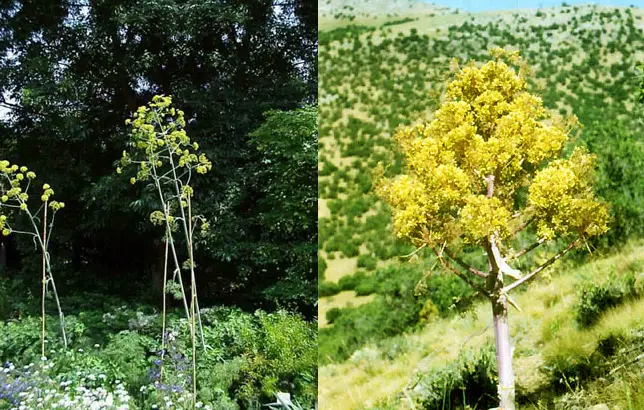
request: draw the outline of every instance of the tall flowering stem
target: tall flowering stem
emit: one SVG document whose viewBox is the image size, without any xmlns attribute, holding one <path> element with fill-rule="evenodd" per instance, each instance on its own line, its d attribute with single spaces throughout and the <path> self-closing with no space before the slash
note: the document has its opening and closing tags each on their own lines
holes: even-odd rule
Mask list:
<svg viewBox="0 0 644 410">
<path fill-rule="evenodd" d="M 136 175 L 130 178 L 131 183 L 151 181 L 157 190 L 161 208 L 151 213 L 150 220 L 154 225 L 165 225 L 166 239 L 174 265 L 172 281 L 179 284 L 168 288 L 164 277 L 164 289 L 178 289 L 190 324 L 193 349 L 193 374 L 196 364 L 196 328 L 198 324 L 202 348 L 206 350 L 198 304 L 195 271 L 193 232 L 198 226 L 204 235 L 210 226 L 202 215 L 193 215 L 192 206 L 193 189 L 190 182 L 194 174 L 204 174 L 212 169 L 212 164 L 204 154 L 199 152 L 199 144 L 191 141 L 184 129 L 185 125 L 184 113 L 172 107 L 171 96 L 155 96 L 147 106 L 140 107 L 126 123 L 132 126 L 129 150 L 124 151 L 117 173 L 122 173 L 124 168 L 130 165 L 136 165 Z M 176 246 L 175 234 L 183 234 L 188 258 L 184 263 L 180 263 Z M 184 287 L 182 273 L 183 268 L 190 272 L 190 302 Z M 193 394 L 196 388 L 196 380 L 193 376 Z M 195 394 L 192 401 L 196 400 Z"/>
<path fill-rule="evenodd" d="M 67 340 L 65 328 L 65 320 L 60 301 L 53 277 L 48 249 L 56 213 L 66 205 L 62 202 L 55 201 L 49 199 L 54 195 L 54 191 L 49 184 L 42 185 L 41 204 L 37 211 L 33 212 L 29 206 L 29 188 L 37 175 L 24 166 L 12 165 L 9 161 L 3 160 L 0 163 L 0 230 L 3 236 L 8 236 L 13 233 L 32 236 L 35 244 L 40 248 L 42 256 L 42 272 L 41 313 L 42 317 L 41 338 L 41 355 L 45 356 L 46 325 L 45 306 L 48 285 L 51 285 L 52 293 L 56 302 L 64 345 L 67 348 Z M 32 230 L 24 231 L 13 229 L 5 212 L 9 213 L 12 211 L 25 213 L 31 223 Z M 48 222 L 47 216 L 48 208 L 52 211 L 51 217 Z M 43 212 L 42 223 L 38 215 Z M 41 223 L 42 229 L 38 226 L 37 222 Z"/>
</svg>

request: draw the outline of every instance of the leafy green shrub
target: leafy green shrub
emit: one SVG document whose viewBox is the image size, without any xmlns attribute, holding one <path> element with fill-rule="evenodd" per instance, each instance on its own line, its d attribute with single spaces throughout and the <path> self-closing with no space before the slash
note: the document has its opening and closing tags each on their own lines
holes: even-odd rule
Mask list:
<svg viewBox="0 0 644 410">
<path fill-rule="evenodd" d="M 338 282 L 339 287 L 343 291 L 354 290 L 364 282 L 370 280 L 371 276 L 367 275 L 364 271 L 358 271 L 352 275 L 346 275 L 340 278 Z"/>
<path fill-rule="evenodd" d="M 316 338 L 317 328 L 310 324 L 303 321 L 299 316 L 285 312 L 270 314 L 259 312 L 254 315 L 258 318 L 262 336 L 258 341 L 259 351 L 249 361 L 241 387 L 235 392 L 238 399 L 248 407 L 252 406 L 257 397 L 273 397 L 277 392 L 287 390 L 294 393 L 304 403 L 311 405 L 317 396 L 317 342 Z"/>
<path fill-rule="evenodd" d="M 41 320 L 37 317 L 29 316 L 19 320 L 14 320 L 6 322 L 0 322 L 0 357 L 3 362 L 23 360 L 25 362 L 17 362 L 20 364 L 27 364 L 30 362 L 37 362 L 41 356 L 40 346 L 41 330 Z M 50 348 L 56 349 L 60 347 L 57 343 L 55 335 L 48 328 L 47 337 L 52 336 Z"/>
<path fill-rule="evenodd" d="M 339 249 L 345 257 L 350 258 L 358 256 L 360 252 L 359 248 L 359 244 L 357 244 L 352 241 L 345 241 L 340 243 L 340 249 Z"/>
<path fill-rule="evenodd" d="M 428 299 L 422 307 L 419 313 L 419 321 L 422 323 L 427 323 L 431 321 L 435 318 L 439 316 L 439 311 L 438 309 L 431 299 Z"/>
<path fill-rule="evenodd" d="M 318 282 L 322 282 L 323 281 L 325 276 L 324 277 L 327 268 L 327 264 L 325 259 L 319 256 L 318 257 Z"/>
<path fill-rule="evenodd" d="M 390 21 L 386 22 L 381 25 L 381 28 L 389 26 L 403 24 L 409 22 L 415 21 L 416 19 L 407 17 L 409 18 L 405 18 L 397 20 Z"/>
<path fill-rule="evenodd" d="M 580 291 L 579 299 L 574 308 L 575 316 L 575 320 L 583 327 L 589 327 L 596 323 L 600 318 L 603 312 L 622 303 L 631 298 L 639 296 L 639 291 L 635 285 L 635 277 L 632 273 L 628 273 L 620 277 L 610 276 L 606 282 L 601 284 L 591 283 L 586 284 Z"/>
<path fill-rule="evenodd" d="M 341 316 L 342 312 L 341 309 L 335 307 L 330 309 L 326 312 L 326 317 L 327 323 L 332 324 L 337 318 Z"/>
<path fill-rule="evenodd" d="M 357 296 L 365 296 L 370 295 L 377 292 L 378 288 L 377 277 L 374 275 L 367 277 L 361 281 L 355 286 L 354 290 Z"/>
<path fill-rule="evenodd" d="M 325 281 L 323 281 L 318 284 L 318 293 L 319 297 L 325 297 L 332 296 L 338 294 L 341 290 L 340 286 L 337 284 L 333 282 Z"/>
<path fill-rule="evenodd" d="M 375 269 L 377 265 L 377 259 L 374 257 L 370 255 L 364 254 L 362 254 L 358 256 L 357 262 L 357 266 L 363 268 L 364 268 L 370 271 Z"/>
<path fill-rule="evenodd" d="M 462 351 L 456 361 L 443 368 L 419 375 L 414 391 L 414 399 L 426 409 L 460 409 L 468 405 L 476 405 L 476 408 L 489 408 L 498 404 L 497 387 L 496 359 L 493 346 L 487 345 L 482 349 L 470 349 Z"/>
</svg>

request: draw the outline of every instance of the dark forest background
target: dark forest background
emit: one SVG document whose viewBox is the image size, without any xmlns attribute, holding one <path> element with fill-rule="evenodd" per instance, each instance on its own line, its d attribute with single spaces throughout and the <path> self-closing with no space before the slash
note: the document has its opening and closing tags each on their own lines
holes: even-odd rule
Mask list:
<svg viewBox="0 0 644 410">
<path fill-rule="evenodd" d="M 57 218 L 51 250 L 60 296 L 91 290 L 134 301 L 153 302 L 160 300 L 164 251 L 163 231 L 149 222 L 149 213 L 159 208 L 153 192 L 141 184 L 129 185 L 130 174 L 116 175 L 115 165 L 125 147 L 129 132 L 124 121 L 156 94 L 172 95 L 174 105 L 186 112 L 188 134 L 212 160 L 213 171 L 195 181 L 197 210 L 210 220 L 210 233 L 196 244 L 197 278 L 202 306 L 230 303 L 248 310 L 286 308 L 299 311 L 309 318 L 316 316 L 317 180 L 317 133 L 315 108 L 295 109 L 315 104 L 317 97 L 317 3 L 303 0 L 252 1 L 153 0 L 0 1 L 0 158 L 32 168 L 40 179 L 56 188 L 56 199 L 67 203 Z M 39 275 L 31 239 L 11 236 L 2 239 L 8 255 L 5 275 L 23 282 L 37 294 Z"/>
</svg>

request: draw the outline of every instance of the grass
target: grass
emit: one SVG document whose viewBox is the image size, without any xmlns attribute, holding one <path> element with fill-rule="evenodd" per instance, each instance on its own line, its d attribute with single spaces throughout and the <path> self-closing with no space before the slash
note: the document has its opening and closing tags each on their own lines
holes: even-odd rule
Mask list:
<svg viewBox="0 0 644 410">
<path fill-rule="evenodd" d="M 515 353 L 514 367 L 517 378 L 517 385 L 528 391 L 538 391 L 547 382 L 539 372 L 546 356 L 556 353 L 576 350 L 586 354 L 595 349 L 599 340 L 611 334 L 623 334 L 634 328 L 644 326 L 644 299 L 614 308 L 603 316 L 596 326 L 583 330 L 578 328 L 570 311 L 577 298 L 578 287 L 586 280 L 601 280 L 607 271 L 623 272 L 632 262 L 644 260 L 644 242 L 630 244 L 619 253 L 575 268 L 560 264 L 553 268 L 551 281 L 545 277 L 525 292 L 517 294 L 515 299 L 523 311 L 510 311 L 510 323 Z M 394 401 L 416 372 L 427 372 L 453 362 L 465 346 L 478 347 L 493 341 L 490 306 L 486 303 L 479 303 L 467 314 L 447 319 L 440 319 L 430 324 L 422 331 L 405 336 L 410 347 L 407 352 L 399 356 L 393 361 L 382 358 L 382 352 L 378 352 L 377 358 L 368 363 L 357 363 L 353 361 L 325 366 L 319 369 L 319 392 L 320 410 L 354 410 L 368 408 L 379 402 Z M 640 273 L 640 281 L 644 281 Z"/>
</svg>

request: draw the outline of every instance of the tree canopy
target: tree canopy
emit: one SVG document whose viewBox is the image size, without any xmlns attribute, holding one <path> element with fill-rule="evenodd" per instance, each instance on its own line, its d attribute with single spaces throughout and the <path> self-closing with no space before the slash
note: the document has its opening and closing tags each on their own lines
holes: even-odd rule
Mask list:
<svg viewBox="0 0 644 410">
<path fill-rule="evenodd" d="M 480 67 L 472 65 L 463 68 L 447 86 L 446 99 L 431 122 L 402 128 L 395 136 L 404 151 L 408 173 L 380 185 L 380 192 L 394 209 L 394 224 L 399 236 L 410 238 L 416 245 L 443 246 L 461 239 L 469 243 L 481 243 L 493 235 L 502 240 L 510 237 L 523 222 L 534 222 L 540 239 L 547 240 L 571 234 L 586 237 L 602 234 L 608 229 L 608 207 L 595 197 L 592 185 L 594 156 L 577 147 L 568 159 L 557 159 L 545 165 L 547 161 L 555 159 L 563 150 L 575 118 L 566 123 L 551 116 L 544 110 L 541 99 L 526 90 L 525 68 L 521 68 L 518 54 L 495 50 L 492 55 L 496 58 Z M 523 188 L 528 190 L 527 201 L 519 194 Z"/>
<path fill-rule="evenodd" d="M 277 301 L 264 292 L 282 283 L 292 283 L 294 274 L 307 282 L 315 279 L 307 269 L 293 268 L 290 261 L 261 257 L 264 225 L 257 223 L 257 215 L 274 188 L 266 185 L 266 157 L 251 141 L 250 134 L 264 122 L 266 110 L 291 110 L 315 101 L 317 92 L 317 51 L 315 6 L 305 1 L 198 1 L 194 0 L 134 1 L 60 1 L 37 2 L 9 1 L 0 2 L 0 104 L 3 115 L 0 124 L 0 156 L 28 165 L 57 187 L 57 197 L 66 202 L 66 217 L 58 220 L 56 252 L 66 266 L 66 283 L 80 285 L 89 277 L 147 282 L 162 247 L 148 244 L 150 234 L 162 238 L 162 232 L 145 223 L 150 212 L 159 206 L 146 186 L 128 186 L 129 174 L 115 175 L 113 169 L 126 145 L 128 131 L 124 121 L 156 94 L 173 95 L 176 106 L 185 112 L 186 130 L 212 162 L 214 170 L 195 184 L 200 210 L 211 222 L 211 232 L 196 245 L 205 300 L 273 307 Z M 288 206 L 272 207 L 273 212 L 287 218 L 293 215 Z M 316 217 L 308 213 L 309 225 L 296 228 L 310 233 Z M 318 134 L 308 133 L 308 144 L 314 144 Z M 305 253 L 313 262 L 316 253 L 308 248 Z M 311 300 L 313 290 L 307 289 L 306 299 Z M 312 189 L 311 184 L 298 186 L 303 190 Z M 289 244 L 297 234 L 283 239 Z M 28 268 L 29 261 L 21 260 L 23 268 Z M 115 287 L 121 293 L 130 291 Z"/>
</svg>

